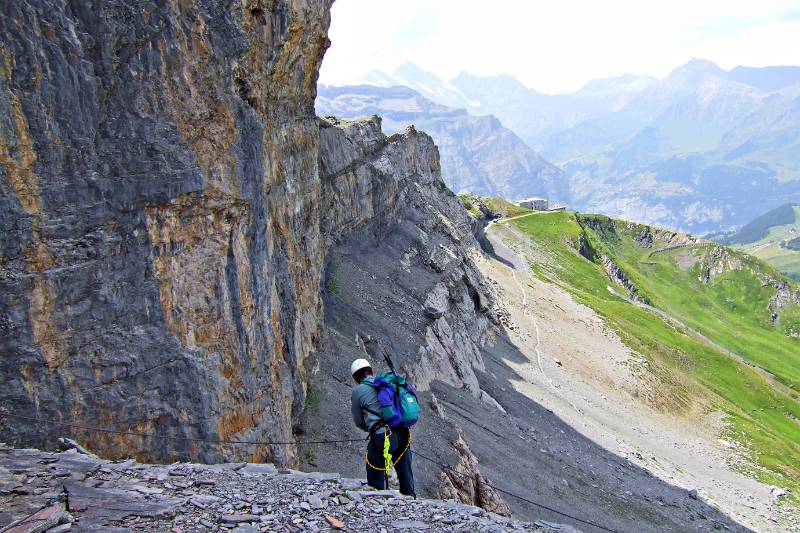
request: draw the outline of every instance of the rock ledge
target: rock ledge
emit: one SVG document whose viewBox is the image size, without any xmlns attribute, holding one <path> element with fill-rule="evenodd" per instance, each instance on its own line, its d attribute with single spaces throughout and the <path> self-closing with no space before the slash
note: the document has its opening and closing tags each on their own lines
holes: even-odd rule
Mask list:
<svg viewBox="0 0 800 533">
<path fill-rule="evenodd" d="M 0 524 L 2 528 L 45 509 L 52 514 L 62 513 L 61 523 L 46 531 L 149 531 L 155 532 L 234 531 L 239 533 L 266 531 L 544 531 L 532 524 L 515 521 L 477 508 L 447 500 L 414 500 L 395 491 L 373 491 L 360 480 L 341 478 L 338 474 L 312 473 L 277 469 L 267 464 L 237 463 L 216 464 L 176 463 L 169 465 L 140 464 L 131 460 L 111 462 L 75 450 L 53 453 L 30 449 L 15 449 L 0 444 Z M 41 529 L 19 529 L 23 531 L 45 531 Z"/>
</svg>

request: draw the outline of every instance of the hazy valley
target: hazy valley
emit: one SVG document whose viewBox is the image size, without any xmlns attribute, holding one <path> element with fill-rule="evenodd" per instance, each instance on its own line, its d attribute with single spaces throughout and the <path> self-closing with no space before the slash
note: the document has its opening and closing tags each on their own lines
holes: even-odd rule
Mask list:
<svg viewBox="0 0 800 533">
<path fill-rule="evenodd" d="M 548 161 L 563 169 L 569 188 L 569 202 L 576 210 L 599 213 L 701 234 L 721 231 L 745 224 L 757 216 L 784 203 L 800 199 L 798 145 L 800 125 L 800 67 L 734 68 L 728 72 L 707 61 L 693 60 L 662 79 L 630 75 L 593 81 L 571 95 L 544 95 L 508 76 L 479 77 L 463 73 L 448 82 L 412 65 L 405 65 L 391 75 L 373 71 L 362 81 L 383 86 L 404 85 L 441 104 L 464 109 L 475 115 L 493 115 Z"/>
</svg>

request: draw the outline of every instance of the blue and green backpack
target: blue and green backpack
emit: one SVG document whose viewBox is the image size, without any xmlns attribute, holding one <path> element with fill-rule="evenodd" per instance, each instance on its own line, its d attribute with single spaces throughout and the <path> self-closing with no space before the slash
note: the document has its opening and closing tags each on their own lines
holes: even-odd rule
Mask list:
<svg viewBox="0 0 800 533">
<path fill-rule="evenodd" d="M 375 388 L 381 407 L 380 415 L 383 420 L 391 429 L 410 428 L 419 420 L 420 408 L 415 391 L 412 385 L 407 382 L 405 377 L 392 371 L 388 371 L 380 374 L 371 381 L 370 385 Z"/>
</svg>

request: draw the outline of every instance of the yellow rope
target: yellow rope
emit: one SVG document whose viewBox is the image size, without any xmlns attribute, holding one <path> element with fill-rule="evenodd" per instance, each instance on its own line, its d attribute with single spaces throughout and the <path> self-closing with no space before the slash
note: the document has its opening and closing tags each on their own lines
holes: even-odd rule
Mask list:
<svg viewBox="0 0 800 533">
<path fill-rule="evenodd" d="M 371 464 L 368 458 L 368 448 L 365 454 L 365 459 L 367 466 L 375 470 L 388 472 L 390 468 L 394 468 L 394 467 L 402 458 L 409 449 L 412 441 L 411 434 L 409 431 L 409 436 L 407 445 L 403 452 L 398 456 L 397 460 L 392 463 L 390 463 L 388 467 L 377 467 Z"/>
<path fill-rule="evenodd" d="M 390 440 L 390 433 L 387 429 L 384 433 L 383 454 L 384 462 L 387 475 L 389 474 L 393 466 L 392 461 L 392 456 L 390 450 L 391 445 Z"/>
</svg>

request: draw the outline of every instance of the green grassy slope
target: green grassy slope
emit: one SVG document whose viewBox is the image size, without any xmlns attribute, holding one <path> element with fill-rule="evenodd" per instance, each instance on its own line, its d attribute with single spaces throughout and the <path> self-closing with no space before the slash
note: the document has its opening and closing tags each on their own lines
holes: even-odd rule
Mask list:
<svg viewBox="0 0 800 533">
<path fill-rule="evenodd" d="M 457 196 L 474 217 L 481 218 L 484 216 L 480 209 L 486 210 L 488 216 L 503 217 L 501 218 L 519 216 L 535 212 L 534 210 L 528 209 L 517 205 L 504 199 L 496 197 L 480 197 L 473 194 L 465 193 Z"/>
<path fill-rule="evenodd" d="M 493 213 L 498 214 L 502 217 L 511 217 L 518 216 L 534 212 L 533 210 L 522 207 L 501 198 L 491 197 L 482 198 L 484 203 Z"/>
<path fill-rule="evenodd" d="M 767 308 L 775 290 L 761 282 L 779 276 L 772 268 L 743 254 L 726 249 L 721 262 L 712 256 L 716 247 L 707 243 L 677 242 L 689 246 L 660 250 L 676 244 L 672 233 L 652 231 L 653 244 L 636 242 L 646 227 L 599 217 L 590 217 L 568 213 L 549 213 L 512 221 L 529 237 L 538 257 L 547 257 L 531 265 L 539 276 L 566 288 L 581 302 L 596 310 L 630 347 L 647 358 L 647 374 L 655 386 L 645 401 L 664 411 L 687 416 L 701 408 L 724 411 L 729 428 L 727 438 L 734 439 L 746 448 L 756 467 L 740 465 L 747 472 L 767 482 L 800 489 L 800 361 L 800 340 L 789 335 L 800 332 L 800 308 L 796 305 L 779 310 L 775 325 Z M 614 261 L 641 296 L 657 308 L 675 317 L 691 330 L 667 320 L 608 291 L 610 285 L 621 294 L 626 290 L 611 280 L 602 264 L 604 256 Z M 758 370 L 725 353 L 697 336 L 696 331 L 776 376 L 767 379 Z M 717 268 L 719 273 L 703 276 L 708 264 L 737 268 Z"/>
<path fill-rule="evenodd" d="M 475 195 L 471 194 L 459 194 L 458 197 L 464 205 L 474 217 L 482 219 L 483 215 L 478 206 L 482 204 L 481 198 Z"/>
</svg>

